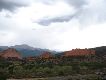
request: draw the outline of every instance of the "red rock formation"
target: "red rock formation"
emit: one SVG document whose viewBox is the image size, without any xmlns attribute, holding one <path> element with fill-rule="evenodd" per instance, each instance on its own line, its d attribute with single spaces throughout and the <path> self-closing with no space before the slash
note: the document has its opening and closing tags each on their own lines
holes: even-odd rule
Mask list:
<svg viewBox="0 0 106 80">
<path fill-rule="evenodd" d="M 73 50 L 64 52 L 64 56 L 68 57 L 69 56 L 79 56 L 88 55 L 95 54 L 95 50 L 85 49 L 71 49 Z"/>
<path fill-rule="evenodd" d="M 22 58 L 20 53 L 14 49 L 12 48 L 8 48 L 10 49 L 5 50 L 0 53 L 0 56 L 6 59 L 9 58 L 14 58 L 21 59 Z"/>
<path fill-rule="evenodd" d="M 25 60 L 30 61 L 36 61 L 37 57 L 26 57 Z"/>
<path fill-rule="evenodd" d="M 40 58 L 51 58 L 52 56 L 53 55 L 49 52 L 44 52 L 41 56 L 40 54 Z"/>
</svg>

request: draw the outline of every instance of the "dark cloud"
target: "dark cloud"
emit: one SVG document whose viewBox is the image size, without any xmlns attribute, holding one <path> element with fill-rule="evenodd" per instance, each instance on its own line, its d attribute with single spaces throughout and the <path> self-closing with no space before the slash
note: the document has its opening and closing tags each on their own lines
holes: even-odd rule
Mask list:
<svg viewBox="0 0 106 80">
<path fill-rule="evenodd" d="M 63 0 L 70 5 L 72 5 L 76 7 L 77 8 L 83 7 L 82 6 L 87 4 L 86 0 Z"/>
<path fill-rule="evenodd" d="M 83 6 L 88 4 L 87 3 L 86 0 L 62 0 L 69 5 L 71 5 L 71 8 L 73 5 L 73 8 L 74 6 L 77 11 L 76 13 L 72 15 L 72 14 L 59 17 L 49 18 L 44 18 L 38 21 L 37 23 L 41 25 L 47 26 L 51 24 L 52 23 L 63 22 L 67 22 L 74 18 L 74 17 L 78 17 L 80 14 L 80 13 L 83 9 L 82 5 Z M 42 2 L 46 4 L 49 3 L 47 4 L 54 3 L 56 2 L 56 0 L 53 1 L 49 0 L 51 1 L 46 0 Z"/>
<path fill-rule="evenodd" d="M 84 5 L 85 3 L 86 5 L 86 0 L 39 0 L 39 2 L 41 2 L 45 4 L 53 4 L 59 1 L 63 1 L 70 5 L 72 5 L 78 8 Z"/>
<path fill-rule="evenodd" d="M 69 21 L 74 17 L 77 15 L 75 13 L 74 15 L 70 15 L 58 17 L 52 18 L 45 18 L 38 21 L 37 23 L 41 25 L 47 26 L 51 24 L 52 23 L 64 22 L 68 22 Z"/>
<path fill-rule="evenodd" d="M 19 1 L 18 0 L 17 1 L 16 0 L 0 0 L 0 10 L 6 9 L 6 10 L 13 11 L 17 8 L 17 7 L 26 6 L 26 4 L 23 3 L 21 3 L 21 1 L 19 0 Z M 18 2 L 17 2 L 18 1 Z M 20 2 L 19 1 L 20 1 Z"/>
</svg>

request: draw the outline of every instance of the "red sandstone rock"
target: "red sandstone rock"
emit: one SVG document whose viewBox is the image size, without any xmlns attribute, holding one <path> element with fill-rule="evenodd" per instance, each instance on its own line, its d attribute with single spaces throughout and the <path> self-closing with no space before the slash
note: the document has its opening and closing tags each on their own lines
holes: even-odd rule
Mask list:
<svg viewBox="0 0 106 80">
<path fill-rule="evenodd" d="M 90 55 L 95 54 L 95 50 L 85 49 L 71 49 L 73 50 L 64 52 L 64 56 L 68 57 L 69 56 L 77 56 Z"/>
<path fill-rule="evenodd" d="M 29 61 L 36 61 L 37 57 L 26 57 L 26 60 Z"/>
<path fill-rule="evenodd" d="M 21 55 L 18 51 L 13 48 L 8 48 L 10 49 L 5 50 L 0 53 L 0 56 L 6 59 L 9 58 L 13 58 L 22 59 Z"/>
<path fill-rule="evenodd" d="M 51 58 L 52 56 L 53 55 L 49 52 L 44 52 L 41 56 L 40 54 L 40 58 Z"/>
</svg>

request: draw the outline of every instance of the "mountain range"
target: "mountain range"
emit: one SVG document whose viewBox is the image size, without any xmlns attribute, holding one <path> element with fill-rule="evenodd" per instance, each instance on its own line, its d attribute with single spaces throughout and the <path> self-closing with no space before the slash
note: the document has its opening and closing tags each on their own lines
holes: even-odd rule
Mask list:
<svg viewBox="0 0 106 80">
<path fill-rule="evenodd" d="M 44 53 L 45 52 L 49 52 L 53 54 L 60 55 L 61 55 L 65 52 L 66 52 L 68 51 L 60 52 L 54 51 L 47 49 L 35 48 L 25 44 L 21 44 L 23 45 L 18 45 L 7 47 L 9 46 L 0 46 L 0 52 L 9 48 L 13 48 L 17 50 L 17 51 L 21 53 L 22 57 L 27 57 L 34 56 L 38 56 Z M 95 50 L 95 54 L 99 56 L 103 56 L 106 55 L 106 46 L 102 46 L 100 47 L 90 48 L 88 49 Z M 69 50 L 69 52 L 70 52 L 70 51 Z"/>
<path fill-rule="evenodd" d="M 54 54 L 58 52 L 47 49 L 36 48 L 29 46 L 25 44 L 21 44 L 23 45 L 18 45 L 7 47 L 9 46 L 0 46 L 0 51 L 1 51 L 5 50 L 9 48 L 13 48 L 20 52 L 22 56 L 23 57 L 36 56 L 40 55 L 45 52 L 50 52 Z"/>
</svg>

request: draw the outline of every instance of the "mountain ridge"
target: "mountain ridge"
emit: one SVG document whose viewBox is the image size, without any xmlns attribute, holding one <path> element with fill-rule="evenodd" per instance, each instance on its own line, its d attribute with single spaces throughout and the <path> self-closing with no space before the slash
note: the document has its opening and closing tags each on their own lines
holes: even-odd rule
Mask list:
<svg viewBox="0 0 106 80">
<path fill-rule="evenodd" d="M 9 48 L 13 48 L 20 52 L 22 55 L 22 57 L 27 57 L 34 56 L 38 56 L 44 53 L 45 52 L 49 52 L 56 55 L 63 55 L 61 54 L 68 51 L 57 52 L 59 51 L 54 51 L 47 49 L 35 48 L 25 44 L 21 44 L 23 45 L 18 45 L 12 46 L 8 47 L 10 46 L 0 46 L 0 51 L 1 53 L 4 49 L 5 50 Z M 102 56 L 106 55 L 106 46 L 102 46 L 98 47 L 92 48 L 87 48 L 90 49 L 95 50 L 96 55 L 101 56 Z M 77 48 L 76 47 L 76 49 L 77 49 Z M 85 47 L 85 49 L 86 49 L 86 48 Z M 70 50 L 69 49 L 69 51 L 70 51 Z"/>
<path fill-rule="evenodd" d="M 12 46 L 8 47 L 10 46 L 0 46 L 0 52 L 9 48 L 13 48 L 20 52 L 22 55 L 22 57 L 35 56 L 41 55 L 42 53 L 47 52 L 56 53 L 56 51 L 54 51 L 47 49 L 35 48 L 25 44 L 21 44 L 23 45 L 18 45 Z"/>
</svg>

